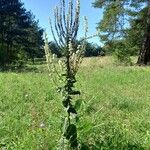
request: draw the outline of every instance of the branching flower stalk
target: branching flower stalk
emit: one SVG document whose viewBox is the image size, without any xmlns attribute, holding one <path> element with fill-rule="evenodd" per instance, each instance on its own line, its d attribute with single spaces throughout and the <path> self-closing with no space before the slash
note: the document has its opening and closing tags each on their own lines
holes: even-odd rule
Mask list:
<svg viewBox="0 0 150 150">
<path fill-rule="evenodd" d="M 57 58 L 56 54 L 52 54 L 50 49 L 49 48 L 47 36 L 45 36 L 45 49 L 46 59 L 50 75 L 57 88 L 57 90 L 62 96 L 62 104 L 64 107 L 66 111 L 66 116 L 64 120 L 61 142 L 61 149 L 68 149 L 64 146 L 69 145 L 69 149 L 77 149 L 78 145 L 77 134 L 77 129 L 73 119 L 77 114 L 77 112 L 73 104 L 73 99 L 74 95 L 80 95 L 80 91 L 75 90 L 74 84 L 76 83 L 76 75 L 79 68 L 80 63 L 82 62 L 84 50 L 85 48 L 85 42 L 88 37 L 87 36 L 87 32 L 88 30 L 87 25 L 87 21 L 86 17 L 84 18 L 85 22 L 85 32 L 84 37 L 82 41 L 79 46 L 77 39 L 77 35 L 79 27 L 80 7 L 80 0 L 76 0 L 76 4 L 74 7 L 74 2 L 73 0 L 69 0 L 68 7 L 68 11 L 66 11 L 66 5 L 65 0 L 60 0 L 60 6 L 55 8 L 54 11 L 54 24 L 52 24 L 51 19 L 49 20 L 50 24 L 51 31 L 55 42 L 61 51 L 62 55 L 62 57 L 61 58 Z M 65 144 L 66 140 L 68 144 Z M 54 31 L 55 28 L 55 33 Z"/>
</svg>

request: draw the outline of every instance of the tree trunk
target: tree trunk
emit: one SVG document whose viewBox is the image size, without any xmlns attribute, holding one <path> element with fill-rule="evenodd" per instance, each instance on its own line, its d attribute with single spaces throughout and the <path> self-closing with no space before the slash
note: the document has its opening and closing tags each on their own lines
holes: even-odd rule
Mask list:
<svg viewBox="0 0 150 150">
<path fill-rule="evenodd" d="M 148 0 L 148 7 L 147 16 L 146 23 L 146 27 L 144 35 L 144 37 L 141 49 L 139 55 L 138 59 L 137 64 L 142 65 L 150 65 L 150 0 Z"/>
</svg>

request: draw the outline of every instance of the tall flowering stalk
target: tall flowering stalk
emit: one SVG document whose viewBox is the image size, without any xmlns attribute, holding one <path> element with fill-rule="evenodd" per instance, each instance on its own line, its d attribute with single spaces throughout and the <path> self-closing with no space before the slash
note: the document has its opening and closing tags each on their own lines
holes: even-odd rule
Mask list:
<svg viewBox="0 0 150 150">
<path fill-rule="evenodd" d="M 48 40 L 46 36 L 45 39 L 45 49 L 46 59 L 49 71 L 51 78 L 55 84 L 59 93 L 62 95 L 62 105 L 64 106 L 66 113 L 63 126 L 61 142 L 61 149 L 68 149 L 64 146 L 69 146 L 68 150 L 69 149 L 77 149 L 78 145 L 77 134 L 77 130 L 74 119 L 77 114 L 77 112 L 73 104 L 73 99 L 74 95 L 80 95 L 80 91 L 76 90 L 75 89 L 74 85 L 76 82 L 76 76 L 80 63 L 82 62 L 83 54 L 85 47 L 85 41 L 87 38 L 87 20 L 85 17 L 85 32 L 84 37 L 82 41 L 79 46 L 77 39 L 77 35 L 79 27 L 80 7 L 80 0 L 76 0 L 76 4 L 74 7 L 74 2 L 73 0 L 69 0 L 68 6 L 68 10 L 66 12 L 66 5 L 65 0 L 60 0 L 60 4 L 59 8 L 58 5 L 54 10 L 54 24 L 52 24 L 51 19 L 49 20 L 50 24 L 51 31 L 55 42 L 61 51 L 62 55 L 62 58 L 57 58 L 56 54 L 51 54 L 51 50 L 49 49 Z M 54 31 L 55 28 L 55 33 Z"/>
</svg>

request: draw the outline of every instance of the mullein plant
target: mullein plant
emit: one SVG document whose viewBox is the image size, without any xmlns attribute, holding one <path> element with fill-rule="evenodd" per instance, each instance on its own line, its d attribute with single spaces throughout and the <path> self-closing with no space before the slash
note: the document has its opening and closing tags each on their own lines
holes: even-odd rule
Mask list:
<svg viewBox="0 0 150 150">
<path fill-rule="evenodd" d="M 64 117 L 64 121 L 62 129 L 62 134 L 60 142 L 60 149 L 78 149 L 79 145 L 79 142 L 77 138 L 77 129 L 75 119 L 77 116 L 77 112 L 75 108 L 75 102 L 73 102 L 73 99 L 75 95 L 80 95 L 80 91 L 76 90 L 74 85 L 77 81 L 76 80 L 76 75 L 80 65 L 82 61 L 85 48 L 85 42 L 88 37 L 87 36 L 88 27 L 87 26 L 87 20 L 85 16 L 84 18 L 85 24 L 84 28 L 85 32 L 84 33 L 84 37 L 81 41 L 79 45 L 77 41 L 77 36 L 79 27 L 80 7 L 80 0 L 76 0 L 76 3 L 74 3 L 74 0 L 69 0 L 68 5 L 68 7 L 66 7 L 66 3 L 65 0 L 60 0 L 60 4 L 58 8 L 58 5 L 54 10 L 54 24 L 52 24 L 51 19 L 49 20 L 50 24 L 51 31 L 55 42 L 59 48 L 62 54 L 62 58 L 57 58 L 56 54 L 52 54 L 50 49 L 49 48 L 47 36 L 45 36 L 45 51 L 47 64 L 50 76 L 57 88 L 57 90 L 62 96 L 62 104 L 65 109 L 66 113 Z M 68 8 L 67 12 L 66 9 L 67 8 Z M 55 33 L 54 31 L 55 28 Z"/>
</svg>

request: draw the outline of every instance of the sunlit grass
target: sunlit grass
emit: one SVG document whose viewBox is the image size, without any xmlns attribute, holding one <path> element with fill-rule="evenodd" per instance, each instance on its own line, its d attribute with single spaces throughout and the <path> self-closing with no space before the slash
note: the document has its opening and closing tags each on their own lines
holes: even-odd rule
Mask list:
<svg viewBox="0 0 150 150">
<path fill-rule="evenodd" d="M 123 149 L 140 150 L 144 149 L 146 150 L 150 149 L 150 116 L 149 118 L 150 110 L 150 71 L 149 67 L 141 67 L 135 66 L 127 67 L 114 65 L 113 61 L 111 57 L 99 57 L 95 58 L 85 58 L 82 64 L 77 77 L 78 82 L 76 86 L 80 87 L 82 95 L 81 95 L 80 99 L 82 99 L 82 104 L 79 110 L 79 120 L 78 124 L 79 134 L 78 136 L 80 141 L 88 145 L 91 149 L 96 150 L 100 149 L 109 150 L 119 150 Z M 63 111 L 61 105 L 61 100 L 55 91 L 54 86 L 51 82 L 48 76 L 45 65 L 35 66 L 37 70 L 32 72 L 16 73 L 11 72 L 5 73 L 0 73 L 0 148 L 5 148 L 9 150 L 44 150 L 55 149 L 60 138 L 60 129 L 61 115 Z"/>
</svg>

